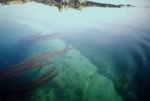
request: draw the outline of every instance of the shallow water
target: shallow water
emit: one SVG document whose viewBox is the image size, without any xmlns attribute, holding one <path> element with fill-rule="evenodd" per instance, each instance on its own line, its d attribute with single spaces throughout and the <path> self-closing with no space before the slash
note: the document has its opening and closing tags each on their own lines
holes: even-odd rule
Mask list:
<svg viewBox="0 0 150 101">
<path fill-rule="evenodd" d="M 149 87 L 150 79 L 149 77 L 150 73 L 149 65 L 150 55 L 150 21 L 150 8 L 146 5 L 148 1 L 137 4 L 139 3 L 130 0 L 129 4 L 134 4 L 136 7 L 107 8 L 103 8 L 93 7 L 83 8 L 79 10 L 70 8 L 58 9 L 57 7 L 53 7 L 40 3 L 35 2 L 17 3 L 12 3 L 8 5 L 0 4 L 0 67 L 3 68 L 10 65 L 15 64 L 42 53 L 48 53 L 64 49 L 70 47 L 79 46 L 79 47 L 57 55 L 45 61 L 52 61 L 53 64 L 28 72 L 24 78 L 29 79 L 33 78 L 34 79 L 41 75 L 53 67 L 57 67 L 59 74 L 51 81 L 43 86 L 34 90 L 28 100 L 45 101 L 146 101 L 150 100 L 149 94 L 150 86 Z M 127 1 L 113 2 L 109 0 L 105 3 L 122 4 L 127 4 Z M 53 34 L 57 35 L 52 37 L 45 35 Z M 37 37 L 35 36 L 46 36 L 46 37 Z"/>
</svg>

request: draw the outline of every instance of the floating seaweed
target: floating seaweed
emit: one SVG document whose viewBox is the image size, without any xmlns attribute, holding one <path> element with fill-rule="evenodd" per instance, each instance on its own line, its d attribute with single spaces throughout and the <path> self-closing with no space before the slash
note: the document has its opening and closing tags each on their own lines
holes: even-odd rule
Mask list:
<svg viewBox="0 0 150 101">
<path fill-rule="evenodd" d="M 45 84 L 52 80 L 52 79 L 58 75 L 58 72 L 54 72 L 56 71 L 56 68 L 52 68 L 52 69 L 48 71 L 44 74 L 32 81 L 30 81 L 26 82 L 24 79 L 20 79 L 20 77 L 27 73 L 29 70 L 43 66 L 48 65 L 53 63 L 51 62 L 46 62 L 44 61 L 56 55 L 67 51 L 73 49 L 77 47 L 73 47 L 71 48 L 67 48 L 54 52 L 45 54 L 40 54 L 26 60 L 17 64 L 12 65 L 4 68 L 0 69 L 0 101 L 20 101 L 24 100 L 30 96 L 31 96 L 31 92 L 32 90 Z M 42 63 L 43 62 L 45 63 Z"/>
<path fill-rule="evenodd" d="M 64 33 L 65 32 L 61 32 L 57 33 L 53 33 L 45 35 L 40 35 L 40 33 L 38 34 L 33 35 L 21 38 L 19 42 L 18 43 L 15 56 L 13 56 L 17 59 L 14 60 L 13 58 L 13 64 L 16 63 L 18 63 L 24 60 L 26 57 L 28 53 L 29 48 L 35 43 L 39 41 L 50 40 L 51 40 L 58 37 L 63 36 L 68 34 L 68 32 Z"/>
</svg>

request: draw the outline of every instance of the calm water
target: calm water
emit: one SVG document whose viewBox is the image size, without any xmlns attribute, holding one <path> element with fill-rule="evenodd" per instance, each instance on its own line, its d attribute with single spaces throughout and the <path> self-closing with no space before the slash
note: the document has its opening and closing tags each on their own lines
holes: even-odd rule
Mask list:
<svg viewBox="0 0 150 101">
<path fill-rule="evenodd" d="M 19 81 L 23 85 L 30 81 L 35 79 L 54 67 L 59 74 L 54 79 L 42 86 L 29 92 L 31 96 L 21 94 L 19 101 L 26 96 L 28 101 L 100 101 L 150 101 L 150 85 L 150 66 L 150 26 L 150 8 L 148 7 L 150 3 L 148 0 L 142 1 L 143 0 L 138 0 L 138 4 L 135 0 L 129 2 L 122 0 L 118 1 L 108 0 L 106 2 L 102 0 L 99 2 L 117 4 L 128 4 L 135 5 L 135 7 L 107 8 L 90 7 L 86 8 L 80 7 L 80 9 L 75 9 L 67 7 L 55 7 L 35 2 L 28 2 L 24 3 L 18 2 L 14 3 L 12 2 L 8 5 L 0 4 L 0 67 L 5 68 L 21 62 L 34 56 L 38 56 L 38 54 L 46 54 L 58 51 L 67 48 L 78 46 L 79 47 L 57 54 L 54 56 L 39 62 L 53 62 L 53 64 L 40 66 L 39 68 L 27 72 L 22 76 L 23 80 Z M 0 81 L 5 83 L 0 84 L 1 87 L 16 87 L 21 85 L 15 82 L 14 85 L 11 80 L 12 86 L 4 81 Z M 6 73 L 3 75 L 11 75 Z M 100 0 L 93 0 L 97 2 Z M 9 92 L 7 92 L 9 96 Z"/>
</svg>

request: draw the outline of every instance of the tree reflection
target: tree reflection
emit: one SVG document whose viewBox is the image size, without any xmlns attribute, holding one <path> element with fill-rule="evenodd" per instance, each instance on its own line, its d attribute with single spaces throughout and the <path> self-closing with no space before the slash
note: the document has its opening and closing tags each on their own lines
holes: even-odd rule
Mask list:
<svg viewBox="0 0 150 101">
<path fill-rule="evenodd" d="M 33 1 L 39 3 L 40 3 L 51 6 L 56 7 L 58 8 L 60 12 L 64 10 L 65 9 L 72 8 L 70 9 L 82 10 L 83 8 L 92 7 L 104 7 L 115 8 L 119 8 L 123 6 L 132 6 L 128 4 L 129 5 L 119 4 L 120 5 L 109 4 L 96 2 L 83 0 L 32 0 L 34 1 L 30 0 L 32 1 L 29 0 L 4 0 L 6 1 L 2 1 L 0 2 L 4 5 L 8 5 L 12 3 L 20 3 L 33 2 Z"/>
</svg>

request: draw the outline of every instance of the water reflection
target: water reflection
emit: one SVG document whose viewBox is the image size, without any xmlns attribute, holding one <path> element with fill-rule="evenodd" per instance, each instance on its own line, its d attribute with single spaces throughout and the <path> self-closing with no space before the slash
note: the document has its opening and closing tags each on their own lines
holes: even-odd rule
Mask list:
<svg viewBox="0 0 150 101">
<path fill-rule="evenodd" d="M 40 3 L 47 5 L 56 7 L 58 8 L 60 12 L 62 12 L 64 8 L 65 10 L 69 8 L 70 8 L 78 10 L 82 10 L 83 8 L 92 7 L 103 7 L 116 8 L 120 8 L 122 6 L 131 6 L 130 4 L 126 5 L 122 4 L 117 5 L 111 4 L 101 3 L 90 1 L 82 0 L 84 1 L 80 0 L 70 0 L 66 1 L 60 0 L 34 0 L 35 2 Z M 22 2 L 22 0 L 18 0 L 14 1 L 10 0 L 11 1 L 7 0 L 9 1 L 2 1 L 1 3 L 4 5 L 8 5 L 12 3 L 21 3 L 23 4 L 27 2 L 32 2 L 30 1 L 26 0 L 28 1 L 23 0 Z"/>
<path fill-rule="evenodd" d="M 29 3 L 23 6 L 17 5 L 13 5 L 9 8 L 3 12 L 0 20 L 3 22 L 3 19 L 8 20 L 0 26 L 6 26 L 2 31 L 1 37 L 5 38 L 1 40 L 0 39 L 3 52 L 4 53 L 0 52 L 2 54 L 1 60 L 6 60 L 11 57 L 5 57 L 7 53 L 13 52 L 13 49 L 20 50 L 16 53 L 22 52 L 25 56 L 29 57 L 35 54 L 40 53 L 47 50 L 54 51 L 61 49 L 68 48 L 71 46 L 81 46 L 81 48 L 78 48 L 61 55 L 58 57 L 52 59 L 57 66 L 60 74 L 55 80 L 39 89 L 35 90 L 34 94 L 30 100 L 34 100 L 39 101 L 43 100 L 56 101 L 121 101 L 145 101 L 149 100 L 149 94 L 150 86 L 149 88 L 150 78 L 149 79 L 150 70 L 149 72 L 150 48 L 149 22 L 149 16 L 148 14 L 149 8 L 131 7 L 133 8 L 121 8 L 115 9 L 109 8 L 95 9 L 97 8 L 88 9 L 79 13 L 75 11 L 71 10 L 67 12 L 63 13 L 56 12 L 54 9 L 47 8 L 47 6 L 40 5 L 37 3 Z M 66 30 L 72 34 L 66 34 L 64 38 L 56 32 L 65 32 Z M 47 33 L 51 32 L 55 34 L 33 35 L 30 33 L 37 33 L 42 32 Z M 57 3 L 53 5 L 62 8 L 66 5 L 61 3 Z M 48 69 L 40 69 L 37 73 L 37 75 L 42 72 Z M 7 18 L 3 18 L 10 14 L 12 22 Z M 32 12 L 33 6 L 38 12 Z M 4 31 L 4 29 L 10 30 L 10 32 Z M 56 40 L 49 40 L 49 38 L 53 38 Z M 15 44 L 11 44 L 11 42 L 16 42 Z M 38 2 L 43 3 L 43 1 L 36 1 Z M 21 10 L 21 6 L 26 8 L 22 9 Z M 13 25 L 18 26 L 13 28 Z M 22 14 L 23 11 L 27 13 Z M 21 37 L 26 35 L 28 37 Z M 19 11 L 17 7 L 20 7 L 20 8 Z M 45 0 L 44 3 L 48 3 Z M 14 10 L 16 12 L 10 12 Z M 134 12 L 138 10 L 140 12 Z M 32 50 L 27 50 L 30 48 Z M 81 6 L 83 5 L 77 4 Z M 21 27 L 21 31 L 19 31 Z M 46 40 L 48 41 L 41 41 Z"/>
</svg>

